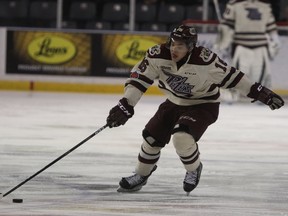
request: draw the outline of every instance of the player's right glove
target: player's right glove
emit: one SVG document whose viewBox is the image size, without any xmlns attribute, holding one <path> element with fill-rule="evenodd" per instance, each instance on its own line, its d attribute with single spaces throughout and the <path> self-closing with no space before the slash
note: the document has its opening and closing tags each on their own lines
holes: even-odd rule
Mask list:
<svg viewBox="0 0 288 216">
<path fill-rule="evenodd" d="M 107 124 L 110 128 L 115 127 L 117 127 L 121 125 L 124 125 L 130 117 L 131 118 L 134 114 L 134 110 L 133 106 L 129 105 L 127 99 L 125 98 L 121 98 L 123 99 L 119 100 L 118 104 L 110 110 L 109 115 L 106 120 Z"/>
<path fill-rule="evenodd" d="M 284 105 L 284 100 L 278 95 L 269 89 L 263 86 L 259 83 L 256 83 L 252 85 L 249 93 L 247 96 L 255 100 L 251 101 L 254 102 L 258 100 L 267 105 L 272 109 L 270 110 L 278 109 Z"/>
</svg>

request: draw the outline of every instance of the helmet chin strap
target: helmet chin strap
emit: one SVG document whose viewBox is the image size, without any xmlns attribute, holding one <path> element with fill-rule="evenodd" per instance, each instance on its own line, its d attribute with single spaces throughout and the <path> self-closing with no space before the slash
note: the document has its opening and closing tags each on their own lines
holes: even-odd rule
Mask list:
<svg viewBox="0 0 288 216">
<path fill-rule="evenodd" d="M 195 46 L 196 45 L 192 45 L 189 49 L 188 53 L 189 53 L 190 55 L 193 50 Z"/>
</svg>

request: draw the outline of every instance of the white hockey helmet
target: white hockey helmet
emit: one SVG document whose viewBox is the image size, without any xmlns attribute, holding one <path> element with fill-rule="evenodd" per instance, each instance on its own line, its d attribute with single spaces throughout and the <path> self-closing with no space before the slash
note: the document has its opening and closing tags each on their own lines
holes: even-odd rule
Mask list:
<svg viewBox="0 0 288 216">
<path fill-rule="evenodd" d="M 174 29 L 170 34 L 170 36 L 167 43 L 167 46 L 170 47 L 172 41 L 176 41 L 179 40 L 185 42 L 189 50 L 192 50 L 196 45 L 198 39 L 198 35 L 196 30 L 194 27 L 190 26 L 182 25 L 177 26 L 179 27 L 174 28 Z"/>
</svg>

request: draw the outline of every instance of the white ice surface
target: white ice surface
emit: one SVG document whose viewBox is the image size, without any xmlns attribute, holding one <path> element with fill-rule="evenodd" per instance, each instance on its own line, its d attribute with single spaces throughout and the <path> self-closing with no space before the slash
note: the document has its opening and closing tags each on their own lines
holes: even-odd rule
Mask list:
<svg viewBox="0 0 288 216">
<path fill-rule="evenodd" d="M 143 127 L 165 98 L 157 96 L 144 96 L 136 108 L 136 114 L 125 126 L 111 129 L 107 128 L 64 158 L 10 194 L 0 200 L 0 216 L 36 215 L 46 216 L 129 215 L 142 216 L 146 215 L 237 216 L 288 216 L 288 106 L 272 112 L 268 107 L 255 104 L 248 104 L 221 105 L 219 119 L 214 125 L 210 126 L 199 143 L 202 161 L 204 166 L 200 183 L 188 198 L 181 187 L 185 171 L 177 156 L 171 143 L 163 149 L 157 169 L 150 178 L 147 185 L 138 193 L 116 193 L 118 183 L 122 176 L 130 175 L 133 171 L 142 139 L 141 134 Z M 105 124 L 105 120 L 110 108 L 116 104 L 121 95 L 9 92 L 1 91 L 0 99 L 0 192 L 4 194 L 77 144 Z M 13 198 L 21 198 L 25 201 L 21 204 L 11 203 Z"/>
</svg>

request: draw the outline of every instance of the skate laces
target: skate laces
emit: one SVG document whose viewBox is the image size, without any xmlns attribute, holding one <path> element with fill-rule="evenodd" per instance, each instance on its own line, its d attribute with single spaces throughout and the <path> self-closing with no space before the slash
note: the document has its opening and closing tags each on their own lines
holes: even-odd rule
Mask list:
<svg viewBox="0 0 288 216">
<path fill-rule="evenodd" d="M 124 179 L 130 184 L 128 185 L 133 186 L 143 182 L 145 179 L 145 177 L 138 174 L 134 174 L 134 175 L 127 177 Z"/>
<path fill-rule="evenodd" d="M 186 175 L 184 180 L 186 183 L 195 185 L 197 182 L 198 174 L 197 170 L 190 172 L 186 172 Z"/>
</svg>

